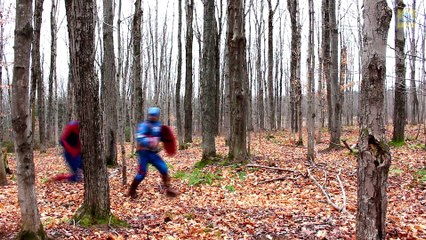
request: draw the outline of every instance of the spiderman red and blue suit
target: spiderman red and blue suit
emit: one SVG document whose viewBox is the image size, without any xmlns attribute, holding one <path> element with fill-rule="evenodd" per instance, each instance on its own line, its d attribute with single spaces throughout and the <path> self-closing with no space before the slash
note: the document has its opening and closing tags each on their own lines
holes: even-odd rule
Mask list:
<svg viewBox="0 0 426 240">
<path fill-rule="evenodd" d="M 72 182 L 77 182 L 81 180 L 83 171 L 83 165 L 81 151 L 81 142 L 79 136 L 80 135 L 79 122 L 77 121 L 70 121 L 65 127 L 62 134 L 60 139 L 60 143 L 64 149 L 64 156 L 67 163 L 70 169 L 71 173 L 69 174 L 62 174 L 55 177 L 56 180 L 68 180 Z"/>
</svg>

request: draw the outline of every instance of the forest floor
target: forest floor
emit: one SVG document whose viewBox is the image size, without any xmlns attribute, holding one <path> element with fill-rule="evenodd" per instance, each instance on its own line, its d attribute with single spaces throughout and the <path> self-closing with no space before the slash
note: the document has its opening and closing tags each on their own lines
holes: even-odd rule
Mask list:
<svg viewBox="0 0 426 240">
<path fill-rule="evenodd" d="M 194 164 L 201 159 L 200 139 L 196 139 L 188 149 L 179 151 L 175 157 L 163 157 L 168 163 L 173 179 L 172 183 L 181 194 L 175 198 L 168 198 L 161 190 L 159 173 L 151 167 L 149 173 L 138 189 L 139 197 L 134 200 L 124 197 L 129 185 L 123 186 L 120 168 L 109 169 L 111 213 L 128 223 L 129 227 L 117 227 L 109 226 L 85 228 L 72 220 L 73 215 L 82 202 L 84 192 L 83 183 L 51 182 L 47 181 L 52 175 L 68 171 L 59 150 L 52 148 L 46 153 L 34 152 L 38 204 L 44 229 L 52 239 L 354 239 L 356 224 L 356 156 L 345 149 L 326 151 L 328 135 L 323 134 L 324 142 L 317 145 L 316 166 L 314 167 L 306 161 L 306 147 L 295 147 L 286 132 L 253 133 L 251 140 L 251 163 L 276 168 L 286 169 L 291 171 L 278 170 L 242 165 L 227 166 L 211 165 L 204 168 L 194 168 Z M 391 148 L 392 160 L 388 184 L 387 239 L 426 239 L 426 193 L 425 180 L 426 152 L 422 141 L 414 139 L 418 128 L 410 127 L 407 131 L 408 140 L 405 145 Z M 8 175 L 8 186 L 0 186 L 0 239 L 13 239 L 19 229 L 20 214 L 17 196 L 16 175 Z M 346 211 L 341 212 L 328 203 L 323 193 L 308 175 L 308 169 L 338 207 L 345 205 Z M 357 128 L 344 128 L 341 139 L 346 139 L 350 144 L 356 143 L 358 136 Z M 133 179 L 137 163 L 127 149 L 128 172 L 128 184 Z M 217 152 L 224 157 L 227 152 L 223 138 L 217 140 Z M 9 155 L 9 164 L 15 172 L 14 155 Z M 336 176 L 340 172 L 339 176 L 345 191 L 345 199 Z M 420 138 L 424 140 L 424 135 L 420 134 Z"/>
</svg>

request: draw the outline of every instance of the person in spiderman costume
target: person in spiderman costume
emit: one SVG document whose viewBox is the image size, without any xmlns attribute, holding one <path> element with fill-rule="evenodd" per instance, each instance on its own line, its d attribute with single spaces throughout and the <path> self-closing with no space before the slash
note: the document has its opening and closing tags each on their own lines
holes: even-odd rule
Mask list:
<svg viewBox="0 0 426 240">
<path fill-rule="evenodd" d="M 57 181 L 66 180 L 73 182 L 77 182 L 81 180 L 82 176 L 83 166 L 81 150 L 81 143 L 79 135 L 80 135 L 79 122 L 77 121 L 70 121 L 65 127 L 62 134 L 60 139 L 60 143 L 64 149 L 64 156 L 67 163 L 72 173 L 68 174 L 58 175 L 53 179 Z"/>
<path fill-rule="evenodd" d="M 136 190 L 138 186 L 146 176 L 148 168 L 148 164 L 152 164 L 160 173 L 164 186 L 167 195 L 171 197 L 177 196 L 178 192 L 171 188 L 171 184 L 170 183 L 171 179 L 168 173 L 168 167 L 162 158 L 158 155 L 159 149 L 159 142 L 162 141 L 166 152 L 170 157 L 176 153 L 176 141 L 171 130 L 168 126 L 164 125 L 163 126 L 159 120 L 160 114 L 160 109 L 157 107 L 150 107 L 148 110 L 148 119 L 138 124 L 135 135 L 138 146 L 137 152 L 138 154 L 138 171 L 131 184 L 126 195 L 134 199 L 137 195 Z"/>
</svg>

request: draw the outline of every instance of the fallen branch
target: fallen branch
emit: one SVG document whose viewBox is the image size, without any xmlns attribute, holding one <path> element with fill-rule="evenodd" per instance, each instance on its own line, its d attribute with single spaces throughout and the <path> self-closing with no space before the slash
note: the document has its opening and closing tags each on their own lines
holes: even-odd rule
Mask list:
<svg viewBox="0 0 426 240">
<path fill-rule="evenodd" d="M 276 170 L 282 171 L 291 172 L 295 173 L 299 171 L 295 170 L 287 169 L 282 168 L 272 167 L 262 165 L 254 164 L 247 164 L 246 167 L 253 167 L 262 168 Z"/>
<path fill-rule="evenodd" d="M 339 206 L 331 200 L 331 198 L 329 195 L 329 194 L 325 188 L 326 187 L 321 186 L 318 182 L 312 175 L 309 168 L 306 170 L 308 171 L 308 175 L 309 177 L 322 192 L 326 198 L 327 202 L 333 207 L 340 212 L 345 212 L 346 210 L 345 206 L 346 204 L 346 195 L 343 190 L 343 201 L 344 205 L 343 206 Z M 343 187 L 342 183 L 341 185 L 340 177 L 339 176 L 338 180 L 341 187 L 342 189 Z M 339 169 L 339 173 L 340 175 L 340 171 Z"/>
<path fill-rule="evenodd" d="M 267 180 L 265 180 L 258 183 L 260 184 L 267 183 L 275 181 L 284 180 L 288 178 L 287 176 L 283 176 L 281 177 L 275 178 Z"/>
</svg>

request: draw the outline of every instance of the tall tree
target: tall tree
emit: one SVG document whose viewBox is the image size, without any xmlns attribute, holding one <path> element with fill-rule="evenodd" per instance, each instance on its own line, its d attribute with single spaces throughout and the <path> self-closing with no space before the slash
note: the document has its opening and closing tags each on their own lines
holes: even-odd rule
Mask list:
<svg viewBox="0 0 426 240">
<path fill-rule="evenodd" d="M 415 25 L 416 19 L 416 0 L 413 0 L 412 5 L 411 13 L 410 15 L 411 19 L 405 19 L 412 23 L 411 24 L 410 33 L 409 35 L 410 39 L 410 53 L 409 57 L 410 67 L 410 90 L 412 96 L 411 113 L 411 122 L 415 124 L 418 124 L 419 103 L 415 78 L 416 72 L 416 62 L 417 46 L 416 41 L 417 43 L 416 36 L 416 29 Z"/>
<path fill-rule="evenodd" d="M 403 0 L 395 0 L 394 5 L 394 13 L 397 18 L 395 21 L 395 52 L 396 56 L 395 61 L 395 71 L 396 75 L 395 84 L 395 97 L 394 108 L 393 123 L 394 127 L 392 140 L 397 142 L 404 141 L 404 135 L 406 120 L 406 94 L 405 75 L 406 71 L 405 64 L 405 45 L 404 24 L 400 24 L 401 17 L 403 17 L 403 13 L 405 6 Z"/>
<path fill-rule="evenodd" d="M 291 119 L 292 131 L 299 133 L 297 144 L 299 145 L 303 145 L 302 134 L 302 95 L 301 88 L 300 69 L 301 47 L 301 29 L 299 15 L 299 9 L 297 0 L 287 0 L 287 6 L 290 13 L 292 35 L 291 40 L 291 74 L 290 81 L 291 91 L 290 90 L 291 97 Z"/>
<path fill-rule="evenodd" d="M 38 209 L 35 188 L 35 173 L 31 138 L 31 122 L 29 108 L 29 82 L 30 60 L 31 44 L 33 35 L 32 20 L 32 1 L 22 0 L 17 0 L 16 5 L 15 35 L 14 42 L 14 61 L 12 91 L 12 125 L 14 132 L 14 139 L 16 156 L 17 172 L 18 198 L 21 214 L 21 229 L 17 239 L 45 239 L 45 234 Z"/>
<path fill-rule="evenodd" d="M 246 138 L 247 112 L 247 66 L 245 49 L 246 49 L 245 27 L 244 12 L 244 5 L 242 0 L 228 1 L 228 16 L 227 43 L 229 50 L 228 58 L 229 64 L 229 73 L 230 85 L 229 87 L 231 111 L 230 116 L 230 123 L 231 123 L 229 152 L 228 156 L 231 161 L 236 162 L 244 162 L 248 156 Z"/>
<path fill-rule="evenodd" d="M 98 90 L 99 88 L 99 81 L 95 74 L 95 68 L 94 64 L 95 56 L 95 33 L 94 35 L 96 10 L 95 5 L 95 0 L 65 0 L 67 20 L 68 24 L 69 44 L 71 59 L 72 80 L 74 80 L 77 111 L 77 115 L 80 122 L 82 149 L 82 156 L 84 160 L 84 199 L 83 203 L 76 214 L 76 219 L 80 219 L 86 217 L 96 222 L 97 219 L 106 219 L 110 214 L 110 204 L 108 175 L 105 158 L 102 158 L 103 144 L 101 136 L 101 126 L 100 106 Z"/>
<path fill-rule="evenodd" d="M 331 103 L 331 109 L 329 109 L 330 119 L 329 125 L 330 133 L 330 143 L 329 147 L 334 148 L 340 145 L 341 127 L 341 117 L 342 107 L 340 99 L 341 91 L 339 85 L 338 48 L 338 27 L 336 17 L 336 0 L 329 0 L 329 20 L 330 42 L 331 58 L 329 72 L 330 70 L 330 76 L 329 80 L 330 84 L 330 92 L 329 92 Z"/>
<path fill-rule="evenodd" d="M 265 115 L 264 92 L 263 81 L 262 62 L 262 37 L 264 33 L 263 8 L 264 9 L 263 1 L 260 1 L 259 12 L 259 16 L 257 13 L 256 8 L 253 8 L 254 13 L 255 17 L 256 35 L 256 51 L 257 49 L 256 66 L 257 72 L 256 74 L 258 91 L 257 92 L 258 125 L 261 130 L 265 129 Z"/>
<path fill-rule="evenodd" d="M 215 7 L 214 0 L 205 0 L 204 4 L 203 45 L 201 81 L 201 96 L 202 122 L 201 120 L 202 128 L 202 139 L 203 159 L 207 159 L 216 155 L 215 140 L 216 129 L 217 123 L 217 119 L 215 111 L 212 111 L 212 108 L 216 109 L 216 94 L 218 86 L 216 77 L 218 76 L 216 72 L 217 68 L 211 66 L 216 66 L 217 57 L 217 53 L 216 49 L 217 45 L 217 25 L 215 15 Z"/>
<path fill-rule="evenodd" d="M 193 80 L 192 63 L 193 59 L 192 56 L 193 34 L 193 16 L 194 0 L 186 0 L 186 24 L 187 28 L 186 37 L 186 47 L 185 45 L 186 53 L 186 63 L 185 86 L 185 91 L 184 106 L 185 114 L 184 119 L 185 117 L 184 126 L 185 131 L 184 138 L 184 142 L 188 143 L 192 142 L 192 112 L 193 112 L 192 108 L 193 86 Z"/>
<path fill-rule="evenodd" d="M 44 100 L 44 82 L 42 76 L 40 57 L 40 33 L 42 21 L 43 4 L 44 0 L 35 0 L 34 17 L 34 35 L 32 47 L 31 60 L 32 63 L 31 68 L 31 77 L 33 82 L 36 83 L 37 89 L 37 102 L 38 108 L 39 130 L 39 136 L 40 152 L 46 152 L 45 143 L 45 133 Z"/>
<path fill-rule="evenodd" d="M 177 77 L 175 90 L 175 94 L 176 116 L 176 127 L 177 129 L 179 146 L 181 147 L 183 144 L 183 131 L 182 126 L 181 105 L 181 97 L 180 97 L 182 73 L 182 0 L 178 0 L 178 32 L 177 36 L 178 40 L 178 46 L 177 67 Z"/>
<path fill-rule="evenodd" d="M 356 233 L 357 239 L 385 239 L 385 235 L 387 204 L 387 194 L 386 192 L 389 168 L 391 164 L 391 157 L 385 136 L 385 129 L 383 115 L 384 91 L 385 93 L 384 85 L 386 73 L 386 58 L 387 38 L 392 12 L 385 0 L 364 0 L 363 16 L 364 20 L 363 31 L 363 45 L 364 51 L 362 57 L 362 74 L 360 112 L 360 124 L 359 147 L 360 152 L 358 156 L 357 171 L 358 184 L 357 193 L 357 214 Z"/>
<path fill-rule="evenodd" d="M 142 69 L 141 62 L 142 56 L 141 49 L 142 31 L 141 27 L 142 17 L 143 12 L 141 6 L 142 0 L 135 0 L 135 13 L 133 17 L 132 29 L 133 49 L 133 70 L 132 68 L 133 76 L 133 102 L 134 106 L 133 121 L 132 125 L 136 126 L 136 123 L 143 120 L 143 88 L 141 78 L 142 77 L 141 70 Z"/>
<path fill-rule="evenodd" d="M 105 124 L 103 130 L 104 130 L 105 154 L 107 165 L 116 166 L 117 164 L 117 129 L 118 125 L 117 114 L 117 91 L 116 74 L 115 61 L 113 29 L 114 21 L 113 0 L 103 0 L 103 43 L 104 53 L 102 69 L 102 77 L 105 84 L 104 103 L 104 120 Z"/>
<path fill-rule="evenodd" d="M 308 126 L 308 152 L 307 157 L 309 161 L 314 161 L 315 157 L 315 153 L 314 149 L 315 145 L 315 114 L 315 103 L 314 99 L 315 93 L 315 81 L 314 76 L 315 60 L 314 47 L 315 49 L 314 32 L 314 5 L 313 0 L 309 0 L 309 32 L 308 55 L 308 112 L 307 116 Z"/>
<path fill-rule="evenodd" d="M 273 24 L 274 14 L 278 6 L 279 0 L 277 0 L 275 7 L 273 8 L 271 1 L 272 0 L 268 0 L 268 95 L 269 113 L 270 111 L 269 119 L 270 129 L 273 130 L 276 128 L 275 116 L 275 112 L 273 90 L 274 89 L 273 82 L 273 69 L 274 65 L 273 56 L 273 29 L 274 25 Z"/>
</svg>

